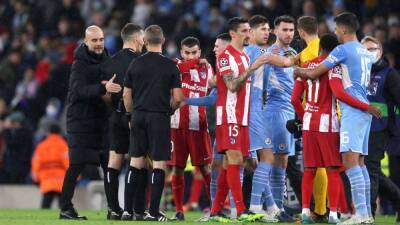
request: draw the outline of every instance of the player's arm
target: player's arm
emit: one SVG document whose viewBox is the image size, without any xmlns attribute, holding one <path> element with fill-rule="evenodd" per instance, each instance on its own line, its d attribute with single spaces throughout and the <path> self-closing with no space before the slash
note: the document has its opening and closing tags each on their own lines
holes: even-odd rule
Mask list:
<svg viewBox="0 0 400 225">
<path fill-rule="evenodd" d="M 341 70 L 339 66 L 337 66 L 331 70 L 329 74 L 329 84 L 332 91 L 332 92 L 337 99 L 342 102 L 353 107 L 369 113 L 374 116 L 380 119 L 381 115 L 380 109 L 376 107 L 363 102 L 353 97 L 347 93 L 344 89 L 342 82 Z"/>
<path fill-rule="evenodd" d="M 171 89 L 172 100 L 170 104 L 172 111 L 173 112 L 180 107 L 181 103 L 184 101 L 185 97 L 182 91 L 181 86 L 182 86 L 181 81 L 181 75 L 179 69 L 178 71 L 178 67 L 173 67 L 172 70 L 169 86 Z"/>
<path fill-rule="evenodd" d="M 132 109 L 133 102 L 132 99 L 132 89 L 127 87 L 124 87 L 123 92 L 123 100 L 125 108 L 127 113 L 131 113 Z"/>
<path fill-rule="evenodd" d="M 137 67 L 132 66 L 132 62 L 131 64 L 126 72 L 124 81 L 123 96 L 123 102 L 128 116 L 132 112 L 133 106 L 132 83 L 133 83 L 132 80 L 135 75 L 135 68 Z"/>
<path fill-rule="evenodd" d="M 222 76 L 224 82 L 227 88 L 232 92 L 236 92 L 247 80 L 255 70 L 256 70 L 262 65 L 268 62 L 268 59 L 266 55 L 265 55 L 258 57 L 250 67 L 242 74 L 235 78 L 234 79 L 233 74 L 226 74 Z"/>
<path fill-rule="evenodd" d="M 307 79 L 315 79 L 327 72 L 335 66 L 338 65 L 346 60 L 348 53 L 345 52 L 342 45 L 338 45 L 340 46 L 335 47 L 325 60 L 316 67 L 314 68 L 302 68 L 296 67 L 294 70 L 294 75 L 297 76 Z"/>
<path fill-rule="evenodd" d="M 303 120 L 304 113 L 304 109 L 302 105 L 302 97 L 304 92 L 305 86 L 304 88 L 304 83 L 301 78 L 297 78 L 295 82 L 291 98 L 291 103 L 293 106 L 296 112 L 296 113 L 301 121 Z"/>
<path fill-rule="evenodd" d="M 217 89 L 215 88 L 213 89 L 212 89 L 208 96 L 197 98 L 187 98 L 185 101 L 187 105 L 200 106 L 213 106 L 215 103 L 217 99 Z"/>
<path fill-rule="evenodd" d="M 300 58 L 300 54 L 295 55 L 287 57 L 282 56 L 275 54 L 269 54 L 267 55 L 268 61 L 267 63 L 273 65 L 280 67 L 289 67 L 294 66 L 298 62 Z"/>
<path fill-rule="evenodd" d="M 313 80 L 318 78 L 323 74 L 329 71 L 330 68 L 329 68 L 322 63 L 315 68 L 304 68 L 296 67 L 294 68 L 294 72 L 295 76 L 300 77 L 306 79 L 311 79 Z"/>
</svg>

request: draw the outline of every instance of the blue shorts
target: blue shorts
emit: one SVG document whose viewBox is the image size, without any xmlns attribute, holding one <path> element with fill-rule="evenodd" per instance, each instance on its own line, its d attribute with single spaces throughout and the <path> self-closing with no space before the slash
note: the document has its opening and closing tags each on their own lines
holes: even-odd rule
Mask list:
<svg viewBox="0 0 400 225">
<path fill-rule="evenodd" d="M 368 146 L 370 129 L 372 120 L 372 116 L 367 113 L 354 108 L 348 107 L 343 107 L 341 120 L 340 135 L 340 152 L 345 152 L 350 151 L 359 153 L 363 155 L 368 155 Z"/>
<path fill-rule="evenodd" d="M 212 155 L 213 157 L 213 161 L 214 159 L 217 160 L 222 160 L 224 155 L 225 154 L 218 153 L 216 149 L 216 141 L 214 140 L 213 147 L 213 151 L 212 149 L 213 153 Z"/>
<path fill-rule="evenodd" d="M 275 154 L 288 154 L 292 157 L 295 153 L 295 147 L 294 143 L 295 143 L 293 135 L 286 129 L 286 122 L 294 118 L 294 113 L 277 111 L 267 111 L 266 114 L 264 123 L 266 128 L 266 138 L 265 140 L 266 148 L 272 149 Z"/>
<path fill-rule="evenodd" d="M 266 127 L 265 125 L 266 111 L 252 111 L 250 112 L 249 123 L 250 146 L 250 152 L 254 152 L 261 149 L 265 149 L 267 147 L 266 142 Z"/>
</svg>

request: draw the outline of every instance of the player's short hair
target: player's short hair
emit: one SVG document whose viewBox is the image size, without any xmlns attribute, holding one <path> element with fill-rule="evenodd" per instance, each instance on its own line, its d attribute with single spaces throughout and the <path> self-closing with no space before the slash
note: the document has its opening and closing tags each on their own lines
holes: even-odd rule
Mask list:
<svg viewBox="0 0 400 225">
<path fill-rule="evenodd" d="M 306 33 L 310 35 L 314 35 L 318 33 L 318 22 L 316 18 L 312 16 L 303 16 L 297 19 L 297 28 L 302 30 L 306 32 Z"/>
<path fill-rule="evenodd" d="M 331 52 L 338 44 L 339 46 L 339 42 L 336 36 L 332 34 L 326 33 L 327 34 L 323 34 L 320 39 L 320 44 L 319 44 L 321 49 L 326 52 Z"/>
<path fill-rule="evenodd" d="M 280 23 L 284 22 L 287 23 L 291 23 L 295 24 L 295 20 L 292 16 L 286 15 L 281 15 L 283 16 L 276 17 L 274 21 L 274 27 L 276 27 L 280 25 Z"/>
<path fill-rule="evenodd" d="M 363 44 L 366 42 L 372 42 L 378 45 L 378 46 L 382 51 L 382 45 L 380 41 L 376 38 L 371 36 L 365 36 L 361 41 L 362 45 Z"/>
<path fill-rule="evenodd" d="M 146 41 L 150 44 L 162 44 L 164 40 L 164 36 L 162 28 L 158 25 L 150 25 L 145 29 L 145 33 L 144 36 Z"/>
<path fill-rule="evenodd" d="M 345 26 L 348 30 L 348 31 L 352 33 L 356 33 L 356 32 L 359 28 L 360 27 L 359 22 L 356 15 L 352 13 L 348 12 L 344 12 L 338 15 L 334 18 L 334 22 L 338 25 L 340 25 Z"/>
<path fill-rule="evenodd" d="M 228 25 L 228 30 L 231 31 L 237 31 L 238 27 L 239 29 L 240 24 L 247 23 L 248 23 L 248 20 L 242 17 L 234 17 L 230 19 L 229 18 Z"/>
<path fill-rule="evenodd" d="M 121 38 L 125 43 L 125 41 L 129 41 L 133 36 L 135 34 L 141 31 L 142 29 L 139 25 L 132 23 L 128 23 L 122 28 L 121 33 Z"/>
<path fill-rule="evenodd" d="M 227 33 L 223 33 L 219 34 L 216 38 L 216 39 L 220 39 L 224 41 L 230 42 L 231 40 L 231 36 Z"/>
<path fill-rule="evenodd" d="M 184 46 L 189 47 L 189 48 L 193 47 L 197 45 L 200 49 L 200 42 L 198 38 L 191 36 L 189 36 L 185 38 L 181 41 L 181 49 Z"/>
<path fill-rule="evenodd" d="M 264 24 L 269 24 L 269 23 L 268 19 L 264 16 L 260 15 L 255 15 L 251 17 L 248 22 L 249 22 L 250 27 L 253 29 L 255 29 Z"/>
</svg>

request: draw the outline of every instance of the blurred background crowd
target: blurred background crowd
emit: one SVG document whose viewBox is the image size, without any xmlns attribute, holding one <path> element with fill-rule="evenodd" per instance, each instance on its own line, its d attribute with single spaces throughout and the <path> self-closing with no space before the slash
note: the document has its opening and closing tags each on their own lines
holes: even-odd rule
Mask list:
<svg viewBox="0 0 400 225">
<path fill-rule="evenodd" d="M 120 30 L 126 22 L 133 22 L 145 27 L 150 24 L 159 24 L 164 30 L 167 36 L 164 53 L 170 57 L 179 57 L 179 42 L 188 35 L 197 36 L 201 41 L 204 56 L 213 61 L 212 47 L 216 36 L 223 31 L 227 20 L 235 16 L 249 17 L 256 14 L 262 14 L 270 20 L 270 26 L 275 17 L 286 13 L 297 18 L 301 15 L 316 16 L 319 21 L 319 34 L 333 32 L 333 17 L 344 11 L 352 11 L 357 15 L 362 25 L 359 35 L 371 35 L 376 37 L 383 43 L 385 55 L 393 67 L 400 69 L 400 2 L 396 0 L 0 0 L 0 183 L 31 183 L 30 168 L 31 158 L 36 145 L 46 136 L 50 124 L 59 123 L 63 132 L 64 126 L 65 103 L 68 87 L 69 72 L 73 59 L 73 50 L 81 43 L 85 27 L 94 24 L 102 27 L 105 32 L 105 45 L 110 55 L 121 49 Z M 295 46 L 301 49 L 301 44 Z"/>
</svg>

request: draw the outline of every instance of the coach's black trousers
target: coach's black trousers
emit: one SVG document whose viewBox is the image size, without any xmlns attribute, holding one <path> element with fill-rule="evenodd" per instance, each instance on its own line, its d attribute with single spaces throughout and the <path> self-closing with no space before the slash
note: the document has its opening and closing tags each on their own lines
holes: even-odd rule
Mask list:
<svg viewBox="0 0 400 225">
<path fill-rule="evenodd" d="M 72 200 L 77 182 L 77 179 L 87 164 L 83 163 L 81 164 L 70 164 L 69 168 L 67 170 L 65 175 L 61 194 L 60 199 L 60 206 L 62 211 L 64 211 L 73 208 Z M 99 152 L 100 156 L 100 166 L 101 166 L 103 170 L 103 174 L 106 174 L 107 169 L 108 159 L 107 157 L 108 153 L 107 151 L 102 151 L 104 152 Z M 105 185 L 106 190 L 108 187 L 108 185 Z M 106 183 L 105 179 L 103 183 Z"/>
</svg>

